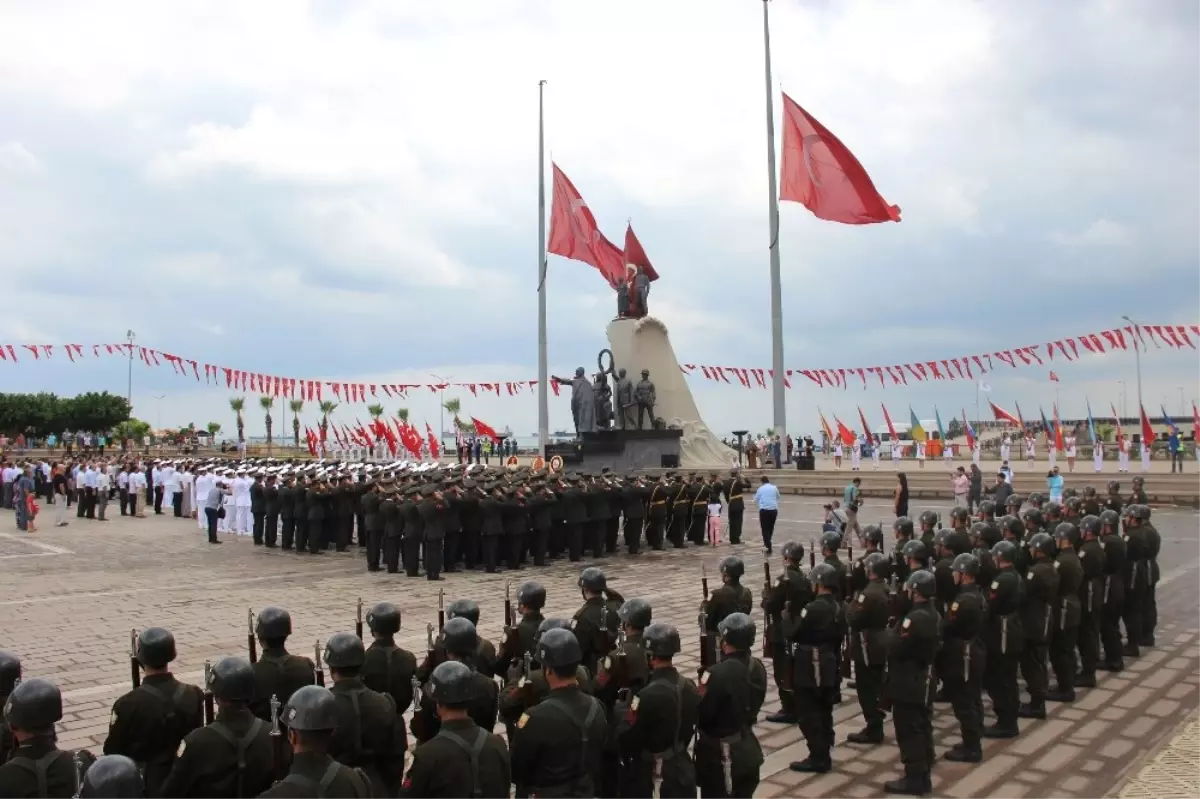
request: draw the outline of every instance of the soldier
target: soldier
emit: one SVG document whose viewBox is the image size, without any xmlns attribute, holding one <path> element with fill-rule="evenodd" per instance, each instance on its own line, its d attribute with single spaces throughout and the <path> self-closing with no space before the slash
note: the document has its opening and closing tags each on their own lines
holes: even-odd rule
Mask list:
<svg viewBox="0 0 1200 799">
<path fill-rule="evenodd" d="M 652 609 L 649 603 L 639 598 L 632 598 L 622 603 L 617 614 L 621 627 L 616 648 L 599 662 L 594 682 L 596 698 L 600 700 L 614 726 L 618 719 L 614 709 L 619 697 L 635 698 L 648 678 L 648 659 L 642 638 L 643 631 L 652 621 Z M 623 769 L 614 731 L 606 741 L 604 749 L 601 789 L 601 796 L 622 796 L 620 775 Z"/>
<path fill-rule="evenodd" d="M 510 627 L 506 619 L 505 635 L 497 652 L 494 673 L 498 676 L 502 676 L 527 653 L 532 653 L 538 628 L 544 618 L 541 612 L 546 600 L 545 588 L 539 583 L 530 581 L 521 584 L 516 591 L 517 611 L 521 616 L 520 621 L 515 625 Z"/>
<path fill-rule="evenodd" d="M 686 547 L 685 538 L 691 518 L 691 505 L 693 497 L 693 491 L 691 484 L 694 475 L 690 474 L 685 477 L 680 476 L 676 478 L 676 485 L 672 487 L 671 494 L 672 506 L 671 526 L 669 537 L 674 547 L 678 549 Z"/>
<path fill-rule="evenodd" d="M 975 585 L 986 586 L 990 584 L 997 570 L 995 563 L 991 555 L 991 548 L 1002 538 L 999 527 L 994 521 L 976 523 L 971 527 L 970 534 L 973 548 L 972 553 L 976 558 L 979 566 L 978 573 L 974 579 Z"/>
<path fill-rule="evenodd" d="M 308 657 L 289 654 L 284 646 L 293 629 L 290 614 L 284 608 L 268 607 L 258 614 L 255 627 L 255 633 L 263 648 L 262 655 L 254 666 L 256 688 L 250 707 L 255 716 L 264 720 L 271 720 L 271 697 L 276 696 L 279 703 L 285 704 L 295 690 L 314 683 L 315 665 Z"/>
<path fill-rule="evenodd" d="M 892 576 L 902 583 L 907 576 L 909 571 L 906 560 L 903 554 L 903 550 L 906 544 L 914 538 L 914 527 L 912 521 L 906 516 L 900 516 L 893 523 L 894 543 L 891 555 L 892 563 Z"/>
<path fill-rule="evenodd" d="M 1161 574 L 1157 558 L 1161 549 L 1161 535 L 1150 522 L 1151 510 L 1148 505 L 1139 502 L 1136 510 L 1132 515 L 1143 534 L 1145 549 L 1146 575 L 1141 632 L 1141 636 L 1138 642 L 1140 646 L 1151 647 L 1155 645 L 1154 633 L 1157 623 L 1157 613 L 1156 590 Z"/>
<path fill-rule="evenodd" d="M 812 569 L 809 577 L 816 592 L 815 598 L 800 610 L 791 636 L 794 698 L 799 725 L 808 747 L 808 758 L 789 765 L 792 771 L 826 773 L 832 766 L 832 751 L 835 744 L 832 715 L 840 688 L 839 651 L 845 632 L 845 619 L 838 599 L 842 578 L 835 567 L 823 562 Z"/>
<path fill-rule="evenodd" d="M 508 733 L 508 740 L 512 740 L 515 733 L 515 726 L 520 716 L 545 698 L 551 691 L 541 665 L 534 660 L 537 643 L 546 631 L 552 629 L 571 630 L 571 620 L 556 618 L 547 618 L 540 623 L 534 637 L 534 648 L 527 658 L 509 668 L 504 689 L 499 698 L 499 712 Z M 591 693 L 590 674 L 580 665 L 576 673 L 578 684 L 585 693 Z"/>
<path fill-rule="evenodd" d="M 746 614 L 736 612 L 723 620 L 718 631 L 723 658 L 701 675 L 699 690 L 701 698 L 697 711 L 698 733 L 694 748 L 698 783 L 703 797 L 752 797 L 758 784 L 763 757 L 761 747 L 752 729 L 766 693 L 766 672 L 761 662 L 751 654 L 756 630 L 753 620 Z"/>
<path fill-rule="evenodd" d="M 721 561 L 720 569 L 723 585 L 712 592 L 704 609 L 706 613 L 706 628 L 711 632 L 716 632 L 721 621 L 732 613 L 739 612 L 749 615 L 753 607 L 752 593 L 750 589 L 740 584 L 745 568 L 743 561 L 735 556 L 728 556 Z"/>
<path fill-rule="evenodd" d="M 323 554 L 325 550 L 322 542 L 326 513 L 326 484 L 315 478 L 305 492 L 305 522 L 303 526 L 304 532 L 303 538 L 309 554 Z M 298 528 L 297 533 L 297 552 L 302 551 L 300 531 Z"/>
<path fill-rule="evenodd" d="M 283 476 L 283 484 L 278 493 L 280 513 L 280 517 L 282 521 L 281 530 L 281 547 L 285 550 L 291 550 L 295 542 L 297 494 L 294 475 L 288 473 Z"/>
<path fill-rule="evenodd" d="M 471 665 L 483 675 L 490 677 L 496 674 L 497 660 L 496 648 L 492 642 L 483 636 L 478 634 L 478 628 L 480 616 L 480 608 L 475 601 L 468 599 L 460 599 L 452 602 L 447 606 L 446 613 L 447 621 L 457 618 L 467 619 L 476 629 L 476 637 L 477 645 L 472 657 Z M 424 682 L 428 680 L 429 672 L 418 673 L 420 681 Z"/>
<path fill-rule="evenodd" d="M 1105 581 L 1103 595 L 1103 610 L 1101 618 L 1100 636 L 1105 656 L 1104 663 L 1098 668 L 1115 673 L 1123 670 L 1123 654 L 1120 624 L 1125 607 L 1127 552 L 1125 539 L 1119 533 L 1119 515 L 1113 511 L 1105 510 L 1100 515 L 1101 535 L 1100 542 L 1104 555 Z"/>
<path fill-rule="evenodd" d="M 256 796 L 271 786 L 276 767 L 270 725 L 250 712 L 249 703 L 255 698 L 255 671 L 244 658 L 228 657 L 219 661 L 212 670 L 211 690 L 217 706 L 216 719 L 210 724 L 191 731 L 179 746 L 173 768 L 156 797 Z"/>
<path fill-rule="evenodd" d="M 257 546 L 262 546 L 264 542 L 265 516 L 265 504 L 263 480 L 263 476 L 260 471 L 255 471 L 252 484 L 249 489 L 251 507 L 253 543 Z"/>
<path fill-rule="evenodd" d="M 664 547 L 664 529 L 669 515 L 668 511 L 669 495 L 671 490 L 668 482 L 670 472 L 659 478 L 650 489 L 648 495 L 646 536 L 648 545 L 656 551 L 662 551 Z"/>
<path fill-rule="evenodd" d="M 599 568 L 589 567 L 581 573 L 578 582 L 585 604 L 573 616 L 573 629 L 582 653 L 580 661 L 589 674 L 595 674 L 598 659 L 612 650 L 619 621 L 616 611 L 624 600 L 617 592 L 608 589 L 604 573 Z"/>
<path fill-rule="evenodd" d="M 546 566 L 547 554 L 550 547 L 550 537 L 557 501 L 556 497 L 539 476 L 538 480 L 533 484 L 532 491 L 525 499 L 529 522 L 529 546 L 535 566 Z"/>
<path fill-rule="evenodd" d="M 1020 706 L 1018 715 L 1023 718 L 1045 719 L 1045 701 L 1048 684 L 1046 663 L 1051 636 L 1056 625 L 1060 578 L 1053 559 L 1058 549 L 1053 538 L 1045 533 L 1033 534 L 1028 543 L 1028 549 L 1032 557 L 1032 564 L 1027 574 L 1022 612 L 1022 625 L 1025 639 L 1020 662 L 1020 668 L 1031 701 Z"/>
<path fill-rule="evenodd" d="M 1144 489 L 1144 477 L 1140 476 L 1133 477 L 1132 481 L 1133 485 L 1132 492 L 1129 498 L 1129 504 L 1135 504 L 1148 505 L 1149 501 L 1148 497 Z M 1120 513 L 1120 507 L 1110 508 Z M 1119 492 L 1119 483 L 1116 488 Z"/>
<path fill-rule="evenodd" d="M 1128 505 L 1124 510 L 1124 538 L 1127 558 L 1124 576 L 1125 592 L 1124 620 L 1126 633 L 1126 642 L 1122 653 L 1124 657 L 1140 657 L 1139 645 L 1143 639 L 1143 624 L 1146 614 L 1146 598 L 1149 586 L 1150 572 L 1145 531 L 1140 527 L 1139 505 Z"/>
<path fill-rule="evenodd" d="M 426 487 L 411 485 L 404 490 L 404 502 L 402 507 L 403 519 L 402 563 L 407 577 L 419 577 L 421 548 L 424 538 L 424 520 L 419 509 L 424 501 Z"/>
<path fill-rule="evenodd" d="M 414 654 L 396 645 L 394 637 L 401 629 L 401 613 L 398 607 L 389 602 L 380 602 L 367 612 L 366 621 L 373 639 L 365 654 L 365 661 L 360 673 L 364 685 L 371 690 L 391 696 L 396 706 L 397 716 L 407 711 L 413 700 L 413 680 L 417 666 Z M 407 749 L 406 737 L 402 748 Z M 402 726 L 399 730 L 403 736 L 404 731 Z"/>
<path fill-rule="evenodd" d="M 1100 499 L 1094 486 L 1086 485 L 1083 490 L 1082 494 L 1083 500 L 1083 511 L 1085 515 L 1098 515 L 1103 508 Z"/>
<path fill-rule="evenodd" d="M 1019 518 L 1021 509 L 1024 503 L 1024 496 L 1014 493 L 1008 496 L 1004 503 L 1004 509 L 1005 515 L 1011 516 Z"/>
<path fill-rule="evenodd" d="M 370 781 L 362 769 L 348 767 L 337 762 L 328 753 L 334 732 L 339 723 L 339 702 L 328 689 L 316 685 L 303 687 L 294 693 L 284 708 L 282 722 L 287 728 L 287 737 L 293 754 L 289 774 L 259 796 L 304 799 L 311 797 L 328 797 L 332 799 L 358 799 L 372 796 Z"/>
<path fill-rule="evenodd" d="M 76 795 L 80 797 L 105 797 L 109 799 L 139 799 L 145 796 L 143 781 L 135 763 L 130 759 L 121 755 L 106 755 L 96 759 L 86 771 L 82 782 Z"/>
<path fill-rule="evenodd" d="M 384 497 L 383 491 L 387 486 L 386 481 L 377 481 L 366 491 L 361 495 L 360 502 L 363 514 L 363 523 L 365 528 L 367 568 L 369 572 L 376 572 L 380 570 L 380 564 L 383 546 L 383 528 L 384 520 L 381 514 L 381 506 Z"/>
<path fill-rule="evenodd" d="M 937 530 L 941 529 L 940 521 L 937 513 L 932 510 L 927 510 L 922 512 L 918 518 L 920 533 L 920 539 L 925 545 L 927 551 L 932 552 L 933 550 L 935 537 Z"/>
<path fill-rule="evenodd" d="M 492 679 L 479 671 L 475 666 L 479 645 L 479 638 L 474 624 L 465 617 L 448 618 L 441 634 L 446 660 L 462 662 L 474 671 L 472 694 L 467 709 L 470 716 L 482 729 L 491 730 L 496 724 L 498 709 L 498 687 Z M 419 742 L 424 743 L 438 734 L 440 725 L 436 704 L 427 693 L 415 713 L 410 726 L 413 734 Z"/>
<path fill-rule="evenodd" d="M 20 660 L 15 655 L 0 650 L 0 708 L 3 708 L 5 701 L 16 685 L 20 682 L 22 673 Z M 15 748 L 15 742 L 7 723 L 0 712 L 0 765 L 7 761 L 11 753 Z"/>
<path fill-rule="evenodd" d="M 104 754 L 122 754 L 134 760 L 142 768 L 148 796 L 158 796 L 175 760 L 176 752 L 184 738 L 203 723 L 202 707 L 203 693 L 200 688 L 177 681 L 167 667 L 176 657 L 175 639 L 165 628 L 152 627 L 144 630 L 138 636 L 135 655 L 145 673 L 140 686 L 119 698 L 113 705 L 108 736 L 104 745 Z"/>
<path fill-rule="evenodd" d="M 995 520 L 996 506 L 994 501 L 990 499 L 984 499 L 979 503 L 977 513 L 977 520 L 989 522 Z"/>
<path fill-rule="evenodd" d="M 585 502 L 588 520 L 585 530 L 584 545 L 590 552 L 592 558 L 603 558 L 606 554 L 606 546 L 605 537 L 607 526 L 611 513 L 611 508 L 608 498 L 608 489 L 605 483 L 592 478 L 585 494 Z"/>
<path fill-rule="evenodd" d="M 549 629 L 541 636 L 535 653 L 551 691 L 541 702 L 520 716 L 511 745 L 512 780 L 516 787 L 516 795 L 593 796 L 600 785 L 601 755 L 607 727 L 602 703 L 581 691 L 577 676 L 584 653 L 576 636 L 569 630 Z"/>
<path fill-rule="evenodd" d="M 913 605 L 902 621 L 892 632 L 888 646 L 888 677 L 887 692 L 893 708 L 893 725 L 905 773 L 901 779 L 886 782 L 883 787 L 890 793 L 921 795 L 932 793 L 931 772 L 934 757 L 932 726 L 932 701 L 934 690 L 934 658 L 938 650 L 941 630 L 941 620 L 932 604 L 937 589 L 933 573 L 919 569 L 908 576 L 904 587 Z"/>
<path fill-rule="evenodd" d="M 399 496 L 395 482 L 388 482 L 380 488 L 376 524 L 380 525 L 380 543 L 384 567 L 389 575 L 399 573 L 404 532 L 405 516 L 403 509 L 404 499 Z M 372 532 L 368 527 L 368 562 L 370 565 L 372 554 Z"/>
<path fill-rule="evenodd" d="M 781 548 L 785 569 L 768 595 L 764 596 L 761 604 L 764 612 L 772 621 L 771 628 L 773 651 L 773 677 L 778 689 L 781 707 L 780 711 L 768 715 L 765 720 L 774 723 L 795 724 L 797 720 L 792 684 L 792 666 L 789 653 L 791 630 L 800 612 L 814 597 L 812 586 L 802 570 L 804 550 L 800 543 L 790 540 Z"/>
<path fill-rule="evenodd" d="M 1005 516 L 1001 524 L 1001 530 L 1004 540 L 1013 544 L 1015 548 L 1013 566 L 1018 575 L 1024 578 L 1030 563 L 1030 557 L 1023 543 L 1027 525 L 1021 519 L 1014 516 Z"/>
<path fill-rule="evenodd" d="M 424 498 L 417 508 L 423 524 L 423 553 L 427 580 L 436 581 L 443 579 L 441 575 L 448 505 L 443 493 L 434 485 L 422 487 L 421 493 Z"/>
<path fill-rule="evenodd" d="M 328 747 L 329 754 L 337 761 L 352 768 L 361 768 L 368 778 L 373 794 L 380 796 L 395 795 L 401 781 L 406 739 L 403 729 L 403 722 L 390 695 L 378 693 L 366 687 L 360 678 L 360 672 L 366 660 L 362 640 L 350 633 L 338 633 L 327 639 L 324 656 L 333 683 L 331 691 L 336 700 L 337 725 Z"/>
<path fill-rule="evenodd" d="M 945 639 L 942 680 L 946 696 L 951 703 L 960 727 L 962 740 L 943 755 L 945 759 L 954 762 L 979 763 L 982 759 L 981 741 L 983 730 L 982 685 L 986 659 L 986 653 L 983 638 L 988 607 L 976 581 L 980 570 L 979 559 L 973 554 L 965 553 L 956 556 L 951 567 L 958 592 L 949 606 L 944 628 Z"/>
<path fill-rule="evenodd" d="M 696 771 L 688 750 L 688 745 L 695 733 L 700 696 L 696 685 L 673 666 L 673 657 L 681 651 L 680 635 L 673 626 L 656 622 L 645 628 L 643 639 L 651 670 L 648 682 L 631 701 L 619 700 L 613 714 L 618 723 L 617 736 L 625 767 L 622 773 L 620 795 L 628 797 L 649 796 L 691 798 L 696 796 Z"/>
<path fill-rule="evenodd" d="M 502 739 L 476 724 L 467 710 L 475 696 L 477 674 L 463 662 L 449 661 L 436 666 L 431 676 L 428 693 L 440 721 L 438 734 L 415 749 L 411 766 L 403 783 L 401 795 L 405 797 L 482 797 L 505 799 L 509 796 L 511 778 L 508 748 Z"/>
<path fill-rule="evenodd" d="M 833 566 L 840 576 L 840 582 L 836 595 L 838 601 L 845 601 L 849 593 L 850 575 L 849 568 L 841 562 L 838 555 L 842 544 L 842 537 L 839 533 L 831 532 L 824 532 L 820 539 L 822 562 Z"/>
<path fill-rule="evenodd" d="M 58 687 L 47 680 L 35 678 L 17 684 L 4 703 L 4 717 L 17 745 L 9 759 L 0 766 L 0 797 L 74 797 L 78 784 L 78 772 L 73 760 L 76 756 L 85 766 L 93 761 L 92 754 L 82 749 L 77 753 L 57 749 L 55 724 L 63 718 L 62 696 Z"/>
<path fill-rule="evenodd" d="M 991 553 L 999 570 L 989 585 L 987 622 L 985 643 L 987 650 L 984 677 L 984 685 L 990 697 L 997 720 L 995 724 L 984 728 L 983 736 L 988 738 L 1015 738 L 1019 733 L 1018 721 L 1019 699 L 1017 676 L 1023 644 L 1022 624 L 1020 612 L 1023 600 L 1024 582 L 1013 566 L 1018 546 L 1006 540 L 994 544 Z"/>
<path fill-rule="evenodd" d="M 299 474 L 296 478 L 294 493 L 294 548 L 297 555 L 307 552 L 308 536 L 309 483 L 306 474 Z"/>
<path fill-rule="evenodd" d="M 266 547 L 273 548 L 278 547 L 278 521 L 281 510 L 280 493 L 277 483 L 277 476 L 273 473 L 267 476 L 265 485 L 263 490 L 265 511 L 265 521 L 264 538 Z"/>
<path fill-rule="evenodd" d="M 1101 526 L 1099 518 L 1095 516 L 1086 516 L 1079 522 L 1083 540 L 1079 550 L 1079 560 L 1084 576 L 1080 589 L 1080 622 L 1078 630 L 1078 644 L 1080 668 L 1073 681 L 1076 688 L 1095 687 L 1095 673 L 1100 651 L 1100 619 L 1103 611 L 1105 552 L 1099 541 Z"/>
<path fill-rule="evenodd" d="M 1059 577 L 1057 614 L 1058 620 L 1051 637 L 1049 656 L 1056 679 L 1056 687 L 1045 695 L 1048 701 L 1071 702 L 1075 700 L 1076 650 L 1081 616 L 1080 592 L 1085 580 L 1085 573 L 1076 549 L 1079 543 L 1079 532 L 1075 525 L 1070 523 L 1060 523 L 1055 528 L 1054 537 L 1057 548 L 1054 565 Z"/>
<path fill-rule="evenodd" d="M 850 566 L 849 588 L 851 593 L 858 593 L 865 589 L 869 582 L 869 573 L 866 566 L 866 559 L 872 554 L 882 554 L 883 540 L 883 532 L 878 525 L 867 525 L 863 530 L 862 538 L 865 548 L 863 555 Z M 885 573 L 884 580 L 889 576 Z"/>
<path fill-rule="evenodd" d="M 624 484 L 617 491 L 615 495 L 618 499 L 623 517 L 623 540 L 630 555 L 637 555 L 640 551 L 641 541 L 646 513 L 646 501 L 652 489 L 648 488 L 638 475 L 632 472 L 627 474 Z M 612 514 L 615 521 L 617 514 L 615 509 Z"/>
<path fill-rule="evenodd" d="M 741 543 L 744 509 L 744 492 L 751 488 L 751 483 L 740 472 L 740 468 L 736 467 L 731 470 L 730 477 L 723 484 L 723 492 L 727 500 L 727 504 L 730 544 L 737 545 Z"/>
<path fill-rule="evenodd" d="M 884 714 L 880 705 L 880 698 L 886 671 L 886 639 L 890 608 L 889 596 L 885 583 L 890 574 L 889 561 L 883 553 L 875 551 L 864 558 L 861 564 L 868 582 L 858 590 L 846 609 L 846 622 L 850 631 L 851 647 L 850 654 L 854 664 L 855 686 L 866 725 L 863 730 L 847 735 L 849 743 L 877 744 L 882 742 Z M 869 535 L 871 526 L 863 533 Z M 873 528 L 881 536 L 881 530 Z"/>
</svg>

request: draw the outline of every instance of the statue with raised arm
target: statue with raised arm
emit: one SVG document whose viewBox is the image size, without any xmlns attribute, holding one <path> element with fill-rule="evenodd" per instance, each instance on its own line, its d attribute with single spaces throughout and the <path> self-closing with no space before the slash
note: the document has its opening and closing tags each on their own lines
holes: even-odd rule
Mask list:
<svg viewBox="0 0 1200 799">
<path fill-rule="evenodd" d="M 568 385 L 572 387 L 571 408 L 577 435 L 584 433 L 591 433 L 596 431 L 596 414 L 595 397 L 592 384 L 587 378 L 583 367 L 577 367 L 573 379 L 566 379 L 552 375 L 552 380 L 561 385 Z"/>
<path fill-rule="evenodd" d="M 633 411 L 635 404 L 633 383 L 627 377 L 625 368 L 620 368 L 616 376 L 615 409 L 620 429 L 627 429 L 632 428 L 634 422 Z"/>
<path fill-rule="evenodd" d="M 641 373 L 641 379 L 637 384 L 634 390 L 634 397 L 638 406 L 637 423 L 638 429 L 642 429 L 645 415 L 649 415 L 650 427 L 654 428 L 654 407 L 656 403 L 656 392 L 654 384 L 649 378 L 649 370 L 643 369 Z"/>
</svg>

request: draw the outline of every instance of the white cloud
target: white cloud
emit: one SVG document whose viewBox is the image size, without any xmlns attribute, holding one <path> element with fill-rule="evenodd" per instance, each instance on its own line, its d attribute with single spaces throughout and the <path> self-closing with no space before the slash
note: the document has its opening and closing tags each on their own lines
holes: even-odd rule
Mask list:
<svg viewBox="0 0 1200 799">
<path fill-rule="evenodd" d="M 0 172 L 19 173 L 29 173 L 42 171 L 42 163 L 22 143 L 13 141 L 0 142 Z"/>
<path fill-rule="evenodd" d="M 1063 246 L 1088 248 L 1093 247 L 1109 247 L 1124 246 L 1130 244 L 1133 238 L 1131 231 L 1123 225 L 1108 219 L 1102 218 L 1094 221 L 1078 232 L 1056 232 L 1051 235 L 1051 240 Z"/>
</svg>

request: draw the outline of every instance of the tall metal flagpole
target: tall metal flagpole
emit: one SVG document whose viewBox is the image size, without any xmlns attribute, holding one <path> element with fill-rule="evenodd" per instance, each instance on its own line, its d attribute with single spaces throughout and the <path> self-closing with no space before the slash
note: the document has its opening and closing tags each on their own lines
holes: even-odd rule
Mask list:
<svg viewBox="0 0 1200 799">
<path fill-rule="evenodd" d="M 539 106 L 538 149 L 538 273 L 539 277 L 538 288 L 538 418 L 539 452 L 544 458 L 549 441 L 548 396 L 547 317 L 546 284 L 547 271 L 545 190 L 544 169 L 544 90 L 545 80 L 538 81 Z"/>
<path fill-rule="evenodd" d="M 780 259 L 779 252 L 779 210 L 776 174 L 775 137 L 773 115 L 773 87 L 770 50 L 769 17 L 769 0 L 763 0 L 767 141 L 767 157 L 769 188 L 770 272 L 772 352 L 773 379 L 772 384 L 774 429 L 781 442 L 781 455 L 786 452 L 787 431 L 786 426 L 785 381 L 782 324 Z"/>
</svg>

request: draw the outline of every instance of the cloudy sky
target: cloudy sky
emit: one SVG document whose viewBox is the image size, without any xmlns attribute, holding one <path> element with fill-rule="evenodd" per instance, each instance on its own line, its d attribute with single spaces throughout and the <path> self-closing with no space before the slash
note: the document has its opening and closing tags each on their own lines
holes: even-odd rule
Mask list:
<svg viewBox="0 0 1200 799">
<path fill-rule="evenodd" d="M 43 0 L 0 6 L 0 343 L 117 342 L 132 328 L 141 344 L 207 362 L 274 374 L 362 382 L 486 381 L 536 378 L 537 81 L 546 79 L 546 147 L 579 188 L 610 238 L 619 241 L 630 218 L 661 277 L 650 304 L 669 327 L 680 362 L 756 367 L 770 366 L 762 3 L 730 0 L 459 0 L 453 3 L 398 3 L 387 0 L 113 0 L 104 4 Z M 902 224 L 849 227 L 821 222 L 793 203 L 781 212 L 786 362 L 792 368 L 871 366 L 1005 349 L 1117 326 L 1123 313 L 1153 324 L 1199 321 L 1200 13 L 1193 0 L 1041 2 L 775 0 L 771 5 L 775 88 L 791 95 L 854 150 L 888 200 L 903 207 Z M 591 267 L 550 256 L 550 371 L 593 365 L 615 302 Z M 961 382 L 879 391 L 817 389 L 801 377 L 788 395 L 789 429 L 815 431 L 817 406 L 851 419 L 855 405 L 941 409 L 945 418 L 976 401 L 972 384 Z M 134 412 L 155 425 L 218 420 L 231 427 L 227 392 L 135 364 Z M 51 363 L 0 364 L 4 390 L 126 391 L 126 368 L 116 359 L 76 366 L 57 356 Z M 1064 415 L 1119 402 L 1123 379 L 1135 404 L 1133 357 L 1128 353 L 1059 366 Z M 692 380 L 698 404 L 716 431 L 771 424 L 770 394 Z M 1199 396 L 1196 353 L 1151 349 L 1141 366 L 1147 406 Z M 993 398 L 1027 410 L 1055 399 L 1045 369 L 1029 368 L 992 376 Z M 524 435 L 537 429 L 533 397 L 482 400 L 462 393 L 467 411 Z M 437 398 L 427 392 L 404 404 L 437 425 Z M 551 426 L 569 426 L 566 400 L 552 403 Z"/>
</svg>

